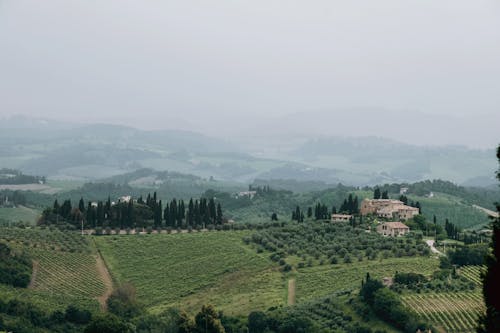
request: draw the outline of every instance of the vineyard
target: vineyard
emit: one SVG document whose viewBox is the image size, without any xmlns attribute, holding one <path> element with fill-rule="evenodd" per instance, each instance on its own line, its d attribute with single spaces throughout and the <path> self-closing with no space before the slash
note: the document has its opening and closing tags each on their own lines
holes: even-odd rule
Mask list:
<svg viewBox="0 0 500 333">
<path fill-rule="evenodd" d="M 153 312 L 159 312 L 169 307 L 180 306 L 189 311 L 198 311 L 202 304 L 210 303 L 229 314 L 240 314 L 245 315 L 252 311 L 266 309 L 272 306 L 284 305 L 286 301 L 286 283 L 281 272 L 267 257 L 258 254 L 242 242 L 242 237 L 248 234 L 248 231 L 223 232 L 214 232 L 175 234 L 130 235 L 95 237 L 96 242 L 115 280 L 119 282 L 129 281 L 136 287 L 138 299 Z"/>
<path fill-rule="evenodd" d="M 320 297 L 326 294 L 342 290 L 350 291 L 355 291 L 359 290 L 362 280 L 368 271 L 374 278 L 392 277 L 396 271 L 403 272 L 411 272 L 418 271 L 428 276 L 438 269 L 439 261 L 433 258 L 427 257 L 417 257 L 413 258 L 390 258 L 382 260 L 370 261 L 354 262 L 350 264 L 317 266 L 298 269 L 296 276 L 296 297 L 298 302 L 312 299 L 316 297 Z"/>
<path fill-rule="evenodd" d="M 474 283 L 479 286 L 482 284 L 480 276 L 482 270 L 481 266 L 464 266 L 459 269 L 459 274 L 463 276 Z"/>
<path fill-rule="evenodd" d="M 104 292 L 104 283 L 99 279 L 96 264 L 96 259 L 94 255 L 79 253 L 72 253 L 57 251 L 33 250 L 32 255 L 38 262 L 38 270 L 32 289 L 46 291 L 57 291 L 58 294 L 79 298 L 96 298 Z"/>
<path fill-rule="evenodd" d="M 33 260 L 32 282 L 29 288 L 20 292 L 4 286 L 0 289 L 0 293 L 5 299 L 18 296 L 24 299 L 30 299 L 35 303 L 54 309 L 63 309 L 69 304 L 79 304 L 88 308 L 97 308 L 96 298 L 104 292 L 105 288 L 103 283 L 98 274 L 96 263 L 96 255 L 93 250 L 88 239 L 75 232 L 62 231 L 37 228 L 0 228 L 0 241 L 6 242 L 15 248 L 28 252 Z"/>
<path fill-rule="evenodd" d="M 482 295 L 478 292 L 459 292 L 455 293 L 436 293 L 414 294 L 403 296 L 403 301 L 405 305 L 443 331 L 449 333 L 460 333 L 475 332 L 478 316 L 485 311 Z"/>
<path fill-rule="evenodd" d="M 16 228 L 2 227 L 0 230 L 0 239 L 14 245 L 21 246 L 25 248 L 34 248 L 67 252 L 83 252 L 90 253 L 90 248 L 88 239 L 82 236 L 77 232 L 62 231 L 57 229 L 41 228 Z"/>
</svg>

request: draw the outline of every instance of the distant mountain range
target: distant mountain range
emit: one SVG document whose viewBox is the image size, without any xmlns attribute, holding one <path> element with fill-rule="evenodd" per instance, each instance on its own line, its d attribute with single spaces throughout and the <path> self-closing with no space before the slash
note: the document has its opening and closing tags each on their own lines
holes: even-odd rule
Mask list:
<svg viewBox="0 0 500 333">
<path fill-rule="evenodd" d="M 303 133 L 287 140 L 279 133 L 264 132 L 256 133 L 253 142 L 250 137 L 227 135 L 219 138 L 190 131 L 178 130 L 148 131 L 125 126 L 101 124 L 89 124 L 83 125 L 22 117 L 15 117 L 0 121 L 0 167 L 17 168 L 26 173 L 47 176 L 51 178 L 92 180 L 114 176 L 142 168 L 148 168 L 192 174 L 207 179 L 211 177 L 226 181 L 250 183 L 255 179 L 293 179 L 301 181 L 317 181 L 333 184 L 365 185 L 396 182 L 409 182 L 439 178 L 466 185 L 485 186 L 495 183 L 494 174 L 496 163 L 494 149 L 478 150 L 461 146 L 418 146 L 378 137 L 337 137 L 335 129 L 329 132 L 319 131 L 322 135 L 308 136 Z M 358 133 L 357 126 L 348 125 L 352 127 L 352 134 Z M 342 126 L 332 124 L 332 129 Z M 326 126 L 319 120 L 320 127 Z"/>
</svg>

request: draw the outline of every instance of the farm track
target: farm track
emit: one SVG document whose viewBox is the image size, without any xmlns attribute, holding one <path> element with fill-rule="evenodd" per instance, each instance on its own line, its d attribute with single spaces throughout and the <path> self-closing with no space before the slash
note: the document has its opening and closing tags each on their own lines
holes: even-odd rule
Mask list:
<svg viewBox="0 0 500 333">
<path fill-rule="evenodd" d="M 477 205 L 473 205 L 473 207 L 477 209 L 482 211 L 488 215 L 494 218 L 498 218 L 499 217 L 499 213 L 491 210 Z"/>
<path fill-rule="evenodd" d="M 101 310 L 106 311 L 107 309 L 107 300 L 111 294 L 113 290 L 113 284 L 111 276 L 104 261 L 100 252 L 98 250 L 96 257 L 96 261 L 97 269 L 99 276 L 103 282 L 105 287 L 104 293 L 97 298 L 98 301 L 101 307 Z"/>
<path fill-rule="evenodd" d="M 296 286 L 296 280 L 294 279 L 290 279 L 288 282 L 288 294 L 287 303 L 290 307 L 290 305 L 295 305 Z"/>
<path fill-rule="evenodd" d="M 434 245 L 435 241 L 433 240 L 425 240 L 426 244 L 430 247 L 432 253 L 434 253 L 440 255 L 445 255 L 442 252 L 437 249 Z"/>
<path fill-rule="evenodd" d="M 33 260 L 32 265 L 32 273 L 29 285 L 28 284 L 28 289 L 34 289 L 35 285 L 36 278 L 39 270 L 39 261 L 37 260 Z"/>
</svg>

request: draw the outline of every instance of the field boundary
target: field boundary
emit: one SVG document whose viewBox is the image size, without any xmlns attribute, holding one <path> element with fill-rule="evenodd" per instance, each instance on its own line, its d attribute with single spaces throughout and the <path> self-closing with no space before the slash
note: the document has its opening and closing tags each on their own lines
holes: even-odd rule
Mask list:
<svg viewBox="0 0 500 333">
<path fill-rule="evenodd" d="M 99 250 L 97 250 L 96 261 L 97 270 L 102 281 L 105 287 L 105 291 L 101 296 L 97 297 L 99 303 L 102 311 L 107 311 L 107 301 L 113 290 L 113 281 L 112 277 L 104 260 Z"/>
<path fill-rule="evenodd" d="M 30 282 L 28 286 L 28 289 L 34 289 L 35 285 L 36 278 L 39 270 L 39 261 L 37 260 L 33 260 L 32 263 L 32 272 Z"/>
<path fill-rule="evenodd" d="M 288 280 L 288 292 L 287 303 L 289 306 L 294 305 L 295 305 L 296 285 L 296 279 L 293 278 Z"/>
</svg>

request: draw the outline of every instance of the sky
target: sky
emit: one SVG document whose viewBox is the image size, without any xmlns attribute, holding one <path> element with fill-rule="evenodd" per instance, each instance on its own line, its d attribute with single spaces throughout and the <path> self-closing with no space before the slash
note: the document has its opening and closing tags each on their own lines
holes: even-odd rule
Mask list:
<svg viewBox="0 0 500 333">
<path fill-rule="evenodd" d="M 190 1 L 72 0 L 0 0 L 0 117 L 16 114 L 81 122 L 105 122 L 157 129 L 176 127 L 214 133 L 227 132 L 237 133 L 247 126 L 297 117 L 298 121 L 288 126 L 299 127 L 313 113 L 319 122 L 331 123 L 350 110 L 375 114 L 381 121 L 358 125 L 360 129 L 399 125 L 394 115 L 411 113 L 442 121 L 439 125 L 445 133 L 456 127 L 447 127 L 448 119 L 468 124 L 471 130 L 465 137 L 431 140 L 438 143 L 468 143 L 473 136 L 478 146 L 483 135 L 488 146 L 500 141 L 494 124 L 500 124 L 500 3 L 496 0 L 406 0 L 348 1 L 326 0 L 297 1 L 293 0 Z M 393 134 L 393 139 L 403 139 L 404 134 Z M 472 124 L 469 120 L 479 116 L 482 120 Z"/>
</svg>

